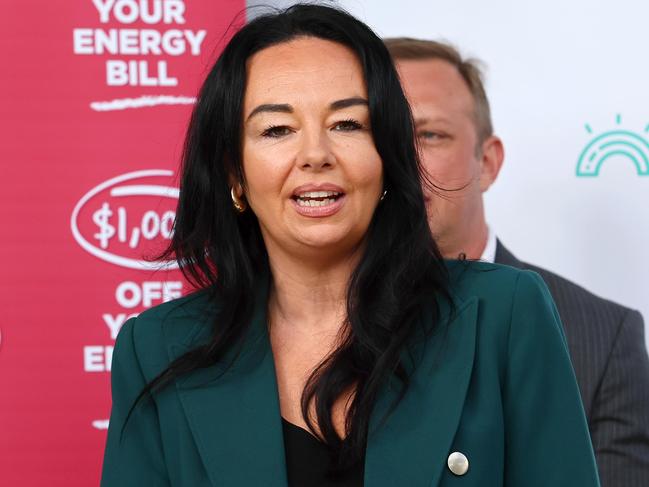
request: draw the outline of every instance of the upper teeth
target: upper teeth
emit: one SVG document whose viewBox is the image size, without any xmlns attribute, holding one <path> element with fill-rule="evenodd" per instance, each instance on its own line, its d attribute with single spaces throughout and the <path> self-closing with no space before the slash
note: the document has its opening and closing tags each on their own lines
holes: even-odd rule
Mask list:
<svg viewBox="0 0 649 487">
<path fill-rule="evenodd" d="M 333 191 L 312 191 L 308 192 L 300 193 L 297 197 L 301 199 L 317 198 L 321 198 L 334 197 L 338 196 L 340 193 Z"/>
</svg>

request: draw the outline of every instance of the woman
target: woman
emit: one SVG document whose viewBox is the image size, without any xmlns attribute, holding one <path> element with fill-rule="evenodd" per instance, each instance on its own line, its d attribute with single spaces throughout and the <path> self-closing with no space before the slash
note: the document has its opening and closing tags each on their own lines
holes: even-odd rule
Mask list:
<svg viewBox="0 0 649 487">
<path fill-rule="evenodd" d="M 536 274 L 499 266 L 465 262 L 443 263 L 428 229 L 409 110 L 387 51 L 370 29 L 347 14 L 327 7 L 301 5 L 251 21 L 231 39 L 204 83 L 188 130 L 177 219 L 171 248 L 185 272 L 202 291 L 152 309 L 123 325 L 113 356 L 113 404 L 101 485 L 282 486 L 359 485 L 374 486 L 597 486 L 598 481 L 582 408 L 557 315 L 546 288 Z"/>
</svg>

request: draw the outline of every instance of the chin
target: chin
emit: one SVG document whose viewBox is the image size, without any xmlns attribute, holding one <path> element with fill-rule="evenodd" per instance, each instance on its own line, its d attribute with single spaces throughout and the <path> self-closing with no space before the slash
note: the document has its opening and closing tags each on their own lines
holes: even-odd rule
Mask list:
<svg viewBox="0 0 649 487">
<path fill-rule="evenodd" d="M 332 252 L 337 254 L 346 252 L 352 255 L 358 247 L 363 236 L 352 235 L 348 232 L 333 233 L 329 232 L 324 233 L 318 232 L 309 233 L 309 235 L 301 235 L 299 242 L 305 247 L 315 250 Z"/>
</svg>

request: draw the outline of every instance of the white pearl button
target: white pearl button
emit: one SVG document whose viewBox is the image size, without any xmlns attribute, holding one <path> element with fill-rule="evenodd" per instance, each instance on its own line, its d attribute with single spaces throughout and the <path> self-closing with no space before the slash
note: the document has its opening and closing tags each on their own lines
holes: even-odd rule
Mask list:
<svg viewBox="0 0 649 487">
<path fill-rule="evenodd" d="M 461 476 L 465 474 L 468 470 L 469 466 L 468 460 L 466 456 L 460 452 L 454 452 L 449 455 L 447 462 L 448 467 L 451 472 L 456 475 Z"/>
</svg>

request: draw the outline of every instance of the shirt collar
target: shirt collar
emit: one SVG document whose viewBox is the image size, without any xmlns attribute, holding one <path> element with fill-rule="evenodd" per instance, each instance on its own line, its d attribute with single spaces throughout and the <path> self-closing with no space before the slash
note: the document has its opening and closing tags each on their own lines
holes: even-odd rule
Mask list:
<svg viewBox="0 0 649 487">
<path fill-rule="evenodd" d="M 492 226 L 487 225 L 488 233 L 486 245 L 481 256 L 480 260 L 485 262 L 494 263 L 495 261 L 497 242 L 496 236 L 491 227 Z"/>
</svg>

